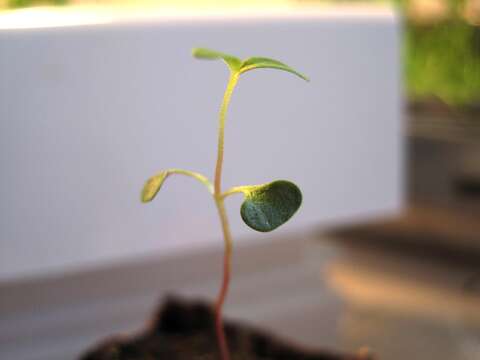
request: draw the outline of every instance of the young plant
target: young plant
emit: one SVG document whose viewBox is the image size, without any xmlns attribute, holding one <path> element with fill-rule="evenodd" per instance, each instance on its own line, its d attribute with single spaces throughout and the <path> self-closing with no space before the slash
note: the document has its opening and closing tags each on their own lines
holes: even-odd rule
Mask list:
<svg viewBox="0 0 480 360">
<path fill-rule="evenodd" d="M 189 176 L 202 183 L 212 195 L 217 208 L 221 223 L 225 245 L 222 283 L 215 307 L 215 325 L 221 359 L 226 360 L 230 358 L 222 320 L 222 310 L 229 284 L 231 263 L 232 245 L 232 238 L 224 202 L 225 198 L 235 193 L 243 193 L 245 198 L 241 206 L 240 213 L 243 220 L 249 227 L 261 232 L 268 232 L 275 229 L 290 219 L 301 205 L 302 199 L 301 191 L 294 183 L 284 180 L 277 180 L 266 184 L 237 186 L 222 192 L 222 172 L 224 152 L 224 132 L 228 107 L 234 89 L 239 79 L 240 75 L 251 70 L 265 68 L 287 71 L 307 81 L 308 78 L 283 63 L 269 58 L 259 57 L 252 57 L 242 61 L 234 56 L 203 48 L 197 48 L 192 51 L 193 56 L 199 59 L 216 60 L 223 60 L 227 65 L 230 71 L 229 81 L 225 91 L 220 109 L 219 118 L 217 158 L 213 185 L 206 176 L 192 171 L 172 168 L 160 172 L 149 179 L 144 186 L 141 195 L 141 199 L 144 203 L 152 201 L 167 178 L 172 175 L 177 174 Z"/>
</svg>

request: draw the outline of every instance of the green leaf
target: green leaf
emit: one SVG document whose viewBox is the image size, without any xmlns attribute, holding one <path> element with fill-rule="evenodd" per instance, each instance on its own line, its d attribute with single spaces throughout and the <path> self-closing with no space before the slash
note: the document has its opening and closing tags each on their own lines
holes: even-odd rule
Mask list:
<svg viewBox="0 0 480 360">
<path fill-rule="evenodd" d="M 168 171 L 163 171 L 148 179 L 143 188 L 141 194 L 141 201 L 144 203 L 152 201 L 155 197 L 160 189 L 165 180 L 171 172 Z"/>
<path fill-rule="evenodd" d="M 310 80 L 304 75 L 298 72 L 292 68 L 285 64 L 273 59 L 261 57 L 252 57 L 242 62 L 240 69 L 240 74 L 254 69 L 262 68 L 266 68 L 277 69 L 289 72 L 298 76 L 306 81 Z"/>
<path fill-rule="evenodd" d="M 196 58 L 201 59 L 212 60 L 216 60 L 221 59 L 229 66 L 232 71 L 238 71 L 242 63 L 240 59 L 234 56 L 213 50 L 205 48 L 194 48 L 192 51 L 192 55 Z"/>
<path fill-rule="evenodd" d="M 192 51 L 192 55 L 197 58 L 200 59 L 214 60 L 221 59 L 225 61 L 232 71 L 243 73 L 254 69 L 265 68 L 276 69 L 286 71 L 296 75 L 304 80 L 309 81 L 309 79 L 304 75 L 296 71 L 296 70 L 281 62 L 270 58 L 260 57 L 252 57 L 247 59 L 242 62 L 240 59 L 234 56 L 206 48 L 194 48 Z"/>
<path fill-rule="evenodd" d="M 300 206 L 302 202 L 302 194 L 300 190 L 294 183 L 283 180 L 278 180 L 267 184 L 246 187 L 245 198 L 240 210 L 243 221 L 250 227 L 255 230 L 262 232 L 270 232 L 286 222 L 293 216 Z"/>
</svg>

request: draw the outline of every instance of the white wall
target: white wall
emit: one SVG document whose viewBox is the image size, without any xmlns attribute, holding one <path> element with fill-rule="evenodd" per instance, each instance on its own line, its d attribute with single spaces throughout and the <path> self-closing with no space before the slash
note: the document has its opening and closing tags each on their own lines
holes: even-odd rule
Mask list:
<svg viewBox="0 0 480 360">
<path fill-rule="evenodd" d="M 157 20 L 146 23 L 121 23 L 74 27 L 0 31 L 0 281 L 94 267 L 101 264 L 151 253 L 162 253 L 215 243 L 221 244 L 217 215 L 208 193 L 190 178 L 170 178 L 156 200 L 147 206 L 139 203 L 139 193 L 145 179 L 163 168 L 178 167 L 199 171 L 213 176 L 218 108 L 227 78 L 224 64 L 191 59 L 190 51 L 193 46 L 206 46 L 242 56 L 258 55 L 277 58 L 309 75 L 312 83 L 306 83 L 289 74 L 270 70 L 261 70 L 245 74 L 234 94 L 227 126 L 224 186 L 261 183 L 280 178 L 294 180 L 304 192 L 304 203 L 300 211 L 283 229 L 288 232 L 303 227 L 375 216 L 397 210 L 402 200 L 402 141 L 399 51 L 399 21 L 388 10 L 375 15 L 354 12 L 338 15 L 317 11 L 302 15 L 258 17 L 238 16 L 205 19 Z M 240 221 L 240 197 L 228 201 L 235 241 L 260 240 L 266 235 L 253 232 Z"/>
</svg>

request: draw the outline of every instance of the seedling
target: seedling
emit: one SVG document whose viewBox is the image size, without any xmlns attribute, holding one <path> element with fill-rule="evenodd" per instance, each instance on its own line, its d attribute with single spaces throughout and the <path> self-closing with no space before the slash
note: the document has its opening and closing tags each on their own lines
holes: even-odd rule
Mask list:
<svg viewBox="0 0 480 360">
<path fill-rule="evenodd" d="M 216 205 L 220 219 L 225 243 L 223 276 L 221 288 L 215 306 L 215 325 L 221 358 L 223 360 L 229 360 L 230 356 L 223 326 L 222 311 L 228 288 L 230 279 L 232 247 L 232 238 L 227 215 L 223 201 L 232 194 L 243 193 L 245 198 L 241 206 L 240 213 L 244 222 L 253 229 L 262 232 L 272 231 L 290 219 L 301 205 L 302 199 L 301 191 L 294 183 L 284 180 L 277 180 L 266 184 L 237 186 L 222 192 L 222 171 L 224 152 L 224 132 L 228 107 L 234 89 L 241 75 L 251 70 L 265 68 L 276 69 L 289 72 L 308 82 L 308 78 L 283 63 L 272 59 L 260 57 L 252 57 L 243 61 L 234 56 L 203 48 L 197 48 L 192 51 L 193 56 L 199 59 L 216 60 L 223 60 L 227 65 L 230 71 L 229 81 L 225 91 L 220 109 L 219 118 L 217 158 L 213 185 L 207 177 L 199 173 L 180 169 L 168 169 L 160 172 L 149 179 L 144 186 L 141 195 L 141 201 L 145 203 L 152 201 L 167 178 L 172 175 L 177 174 L 189 176 L 197 180 L 205 186 L 211 194 Z"/>
</svg>

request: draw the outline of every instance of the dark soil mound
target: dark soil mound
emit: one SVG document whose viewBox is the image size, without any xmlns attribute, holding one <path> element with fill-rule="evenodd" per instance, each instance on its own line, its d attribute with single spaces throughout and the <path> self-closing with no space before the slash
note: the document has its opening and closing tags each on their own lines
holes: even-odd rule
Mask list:
<svg viewBox="0 0 480 360">
<path fill-rule="evenodd" d="M 100 344 L 81 357 L 81 360 L 219 360 L 214 327 L 214 315 L 210 306 L 201 302 L 186 302 L 171 298 L 164 303 L 151 325 L 147 330 L 135 336 L 129 337 L 114 337 Z M 368 360 L 372 358 L 365 355 L 340 355 L 324 352 L 307 352 L 254 329 L 245 326 L 226 322 L 226 333 L 230 348 L 232 360 Z"/>
</svg>

